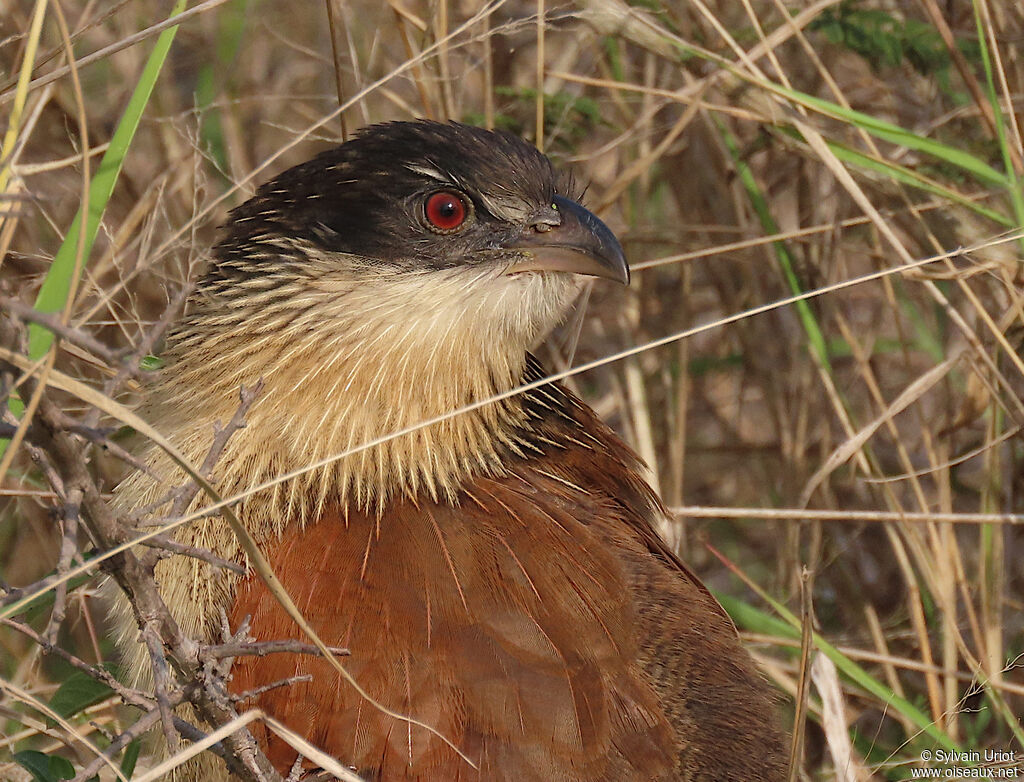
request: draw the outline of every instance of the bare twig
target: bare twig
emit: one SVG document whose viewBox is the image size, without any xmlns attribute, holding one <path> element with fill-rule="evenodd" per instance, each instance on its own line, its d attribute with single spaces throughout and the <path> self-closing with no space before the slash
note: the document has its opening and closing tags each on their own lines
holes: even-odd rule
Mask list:
<svg viewBox="0 0 1024 782">
<path fill-rule="evenodd" d="M 209 694 L 214 685 L 202 681 L 203 672 L 198 660 L 198 645 L 180 629 L 160 595 L 151 568 L 129 550 L 108 559 L 105 566 L 128 597 L 152 659 L 157 686 L 157 704 L 163 716 L 165 733 L 173 748 L 178 740 L 178 724 L 173 715 L 175 680 L 185 683 L 202 682 L 203 686 L 188 690 L 188 696 L 202 719 L 210 725 L 225 725 L 238 717 L 234 710 Z M 127 541 L 130 533 L 114 515 L 102 497 L 88 469 L 88 461 L 82 451 L 83 444 L 62 428 L 62 412 L 44 393 L 39 394 L 35 441 L 46 453 L 67 496 L 81 496 L 82 519 L 96 543 L 103 549 Z M 226 759 L 233 772 L 251 782 L 281 779 L 246 728 L 230 734 L 224 741 L 230 751 Z M 14 323 L 0 318 L 0 344 L 18 344 Z M 33 377 L 24 377 L 23 391 L 27 396 L 38 392 L 37 385 Z"/>
<path fill-rule="evenodd" d="M 80 496 L 78 492 L 72 492 L 61 509 L 62 532 L 61 547 L 56 572 L 60 578 L 55 591 L 55 601 L 44 635 L 50 643 L 54 643 L 66 615 L 68 586 L 65 576 L 78 552 L 78 524 Z"/>
<path fill-rule="evenodd" d="M 152 668 L 154 676 L 154 690 L 165 740 L 169 749 L 172 754 L 179 750 L 180 742 L 180 737 L 174 726 L 173 718 L 172 691 L 173 687 L 171 675 L 164 650 L 154 625 L 148 623 L 142 630 L 142 637 L 149 653 Z"/>
<path fill-rule="evenodd" d="M 217 426 L 212 444 L 200 469 L 200 473 L 205 477 L 209 476 L 228 441 L 235 432 L 245 426 L 245 418 L 251 406 L 262 391 L 264 381 L 260 380 L 250 388 L 242 386 L 239 393 L 240 399 L 240 404 L 232 418 L 225 427 Z M 171 512 L 172 516 L 182 516 L 198 492 L 200 487 L 194 481 L 178 490 Z"/>
<path fill-rule="evenodd" d="M 37 310 L 15 297 L 0 294 L 0 308 L 19 320 L 40 325 L 61 338 L 86 350 L 112 366 L 119 365 L 123 357 L 122 353 L 113 350 L 80 328 L 64 323 L 59 314 L 48 313 Z"/>
<path fill-rule="evenodd" d="M 136 375 L 138 366 L 142 360 L 153 351 L 155 345 L 165 334 L 176 318 L 180 316 L 183 305 L 191 291 L 191 286 L 184 286 L 168 303 L 160 317 L 146 332 L 143 337 L 135 347 L 123 360 L 117 373 L 105 383 L 103 390 L 106 395 L 113 396 L 120 391 L 123 384 L 128 378 Z M 94 411 L 97 416 L 99 411 Z"/>
<path fill-rule="evenodd" d="M 272 690 L 293 685 L 297 683 L 308 682 L 313 681 L 313 676 L 309 674 L 297 675 L 263 685 L 257 688 L 240 693 L 231 695 L 230 698 L 233 703 L 243 703 L 248 700 L 252 699 Z"/>
<path fill-rule="evenodd" d="M 73 778 L 70 782 L 86 782 L 96 776 L 100 770 L 110 762 L 133 741 L 148 732 L 162 717 L 162 712 L 158 707 L 153 707 L 142 714 L 130 727 L 114 738 L 103 753 L 102 757 L 98 757 L 88 764 Z"/>
<path fill-rule="evenodd" d="M 243 575 L 247 572 L 245 567 L 231 561 L 219 557 L 207 549 L 181 543 L 165 535 L 158 535 L 143 541 L 142 545 L 154 548 L 162 549 L 168 552 L 193 558 L 203 561 L 220 568 Z"/>
<path fill-rule="evenodd" d="M 227 642 L 202 648 L 201 655 L 217 658 L 248 656 L 266 656 L 272 654 L 285 653 L 316 656 L 321 656 L 321 651 L 315 645 L 293 640 L 254 641 L 248 640 Z M 338 656 L 347 656 L 351 653 L 347 648 L 339 647 L 329 647 L 329 651 Z"/>
<path fill-rule="evenodd" d="M 27 637 L 40 647 L 44 653 L 57 655 L 73 667 L 109 687 L 127 704 L 148 710 L 156 705 L 155 701 L 140 690 L 126 687 L 104 668 L 92 665 L 51 642 L 24 623 L 5 618 L 0 618 L 0 624 L 10 628 Z"/>
<path fill-rule="evenodd" d="M 160 718 L 161 712 L 153 697 L 139 689 L 126 687 L 103 668 L 89 664 L 58 646 L 52 644 L 25 624 L 8 619 L 0 619 L 0 623 L 26 636 L 40 647 L 44 653 L 57 655 L 73 667 L 109 687 L 127 704 L 143 710 L 144 716 L 116 739 L 103 755 L 108 759 L 112 758 L 131 741 L 149 730 Z M 174 728 L 180 735 L 194 743 L 204 740 L 207 734 L 179 717 L 173 716 Z M 71 782 L 82 782 L 93 777 L 106 763 L 103 758 L 98 758 L 86 767 Z M 195 683 L 170 695 L 169 701 L 172 707 L 192 698 L 192 692 L 201 685 Z M 214 745 L 210 750 L 231 764 L 233 760 L 220 745 Z"/>
</svg>

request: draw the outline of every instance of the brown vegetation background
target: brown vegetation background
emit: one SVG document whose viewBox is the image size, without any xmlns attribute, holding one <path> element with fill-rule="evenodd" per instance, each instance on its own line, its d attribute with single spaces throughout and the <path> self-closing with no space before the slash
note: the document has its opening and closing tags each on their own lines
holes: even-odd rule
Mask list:
<svg viewBox="0 0 1024 782">
<path fill-rule="evenodd" d="M 362 2 L 213 2 L 181 25 L 133 141 L 69 309 L 70 325 L 114 350 L 136 346 L 197 271 L 226 214 L 261 182 L 368 123 L 420 116 L 498 126 L 529 138 L 588 187 L 586 200 L 620 236 L 635 270 L 629 290 L 598 284 L 538 354 L 553 371 L 641 348 L 567 380 L 637 448 L 678 521 L 664 532 L 723 599 L 781 693 L 791 719 L 797 701 L 808 711 L 804 775 L 813 779 L 904 779 L 934 747 L 1015 752 L 1017 758 L 994 766 L 1019 769 L 1024 756 L 1024 596 L 1024 298 L 1021 124 L 1024 120 L 1024 9 L 1010 0 L 821 0 L 650 0 Z M 0 129 L 12 127 L 0 163 L 0 280 L 3 296 L 31 305 L 81 203 L 83 140 L 94 173 L 156 41 L 128 39 L 169 15 L 169 4 L 144 1 L 60 3 L 77 57 L 131 43 L 61 76 L 67 54 L 55 11 L 47 12 L 22 116 L 10 123 L 35 3 L 15 0 L 0 10 Z M 105 691 L 58 724 L 41 711 L 72 677 L 69 667 L 8 623 L 0 628 L 0 778 L 29 779 L 13 753 L 29 750 L 69 758 L 78 772 L 92 760 L 82 735 L 103 748 L 139 716 Z M 45 470 L 19 451 L 0 486 L 0 590 L 33 584 L 59 566 L 62 536 Z M 114 662 L 95 588 L 99 573 L 73 588 L 53 640 L 86 662 Z M 62 341 L 54 367 L 99 387 L 110 372 L 88 349 Z M 126 468 L 109 450 L 82 448 L 104 491 Z M 834 650 L 839 670 L 815 661 L 820 643 L 801 651 L 800 628 L 811 625 Z M 8 618 L 43 631 L 53 619 L 45 609 Z M 127 404 L 146 394 L 144 377 L 118 395 Z M 82 401 L 58 396 L 68 415 L 86 416 Z M 982 163 L 1003 179 L 974 171 L 957 154 Z M 880 132 L 872 118 L 903 129 L 905 137 Z M 763 597 L 794 611 L 795 627 Z M 654 347 L 648 343 L 690 330 L 696 333 Z M 144 749 L 135 778 L 153 765 Z M 769 306 L 808 291 L 805 301 Z M 110 442 L 131 443 L 123 429 Z"/>
</svg>

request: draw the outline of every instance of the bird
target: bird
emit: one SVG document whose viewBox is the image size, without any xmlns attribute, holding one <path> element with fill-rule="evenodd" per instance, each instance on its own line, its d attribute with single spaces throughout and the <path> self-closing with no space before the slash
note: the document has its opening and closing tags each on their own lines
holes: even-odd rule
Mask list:
<svg viewBox="0 0 1024 782">
<path fill-rule="evenodd" d="M 549 377 L 532 351 L 566 314 L 586 279 L 628 284 L 630 267 L 612 230 L 580 203 L 579 188 L 536 148 L 512 134 L 449 121 L 409 120 L 370 125 L 344 143 L 278 175 L 232 212 L 164 352 L 165 366 L 151 383 L 141 414 L 198 465 L 210 448 L 215 426 L 237 410 L 239 387 L 263 382 L 243 428 L 229 438 L 211 474 L 223 496 L 246 495 L 235 510 L 296 605 L 325 643 L 349 650 L 342 662 L 358 689 L 321 658 L 280 654 L 236 660 L 228 687 L 368 781 L 572 782 L 655 780 L 774 782 L 786 776 L 786 741 L 775 698 L 720 604 L 655 532 L 668 511 L 645 480 L 640 458 L 569 389 Z M 184 631 L 206 643 L 243 624 L 254 641 L 304 638 L 261 578 L 184 556 L 169 556 L 155 567 L 161 593 Z M 154 445 L 142 455 L 148 468 L 127 478 L 115 491 L 119 508 L 146 508 L 183 476 Z M 246 566 L 246 556 L 226 523 L 213 513 L 178 531 L 177 540 Z M 113 607 L 118 644 L 133 680 L 145 681 L 148 659 L 126 601 Z M 253 734 L 278 771 L 318 772 L 275 734 L 254 723 Z M 226 768 L 215 757 L 184 767 L 182 779 L 227 780 Z"/>
</svg>

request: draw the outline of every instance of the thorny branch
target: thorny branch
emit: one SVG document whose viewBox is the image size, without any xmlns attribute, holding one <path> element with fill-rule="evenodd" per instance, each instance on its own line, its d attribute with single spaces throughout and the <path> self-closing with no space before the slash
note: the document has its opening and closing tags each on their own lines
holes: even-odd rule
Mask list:
<svg viewBox="0 0 1024 782">
<path fill-rule="evenodd" d="M 121 364 L 124 354 L 113 350 L 85 331 L 63 323 L 57 315 L 38 311 L 16 298 L 0 292 L 0 310 L 8 313 L 19 320 L 41 325 L 62 339 L 83 349 L 112 366 Z"/>
<path fill-rule="evenodd" d="M 141 718 L 114 739 L 102 757 L 97 757 L 77 773 L 76 780 L 88 780 L 137 737 L 159 724 L 172 752 L 182 739 L 195 742 L 205 737 L 204 731 L 175 714 L 176 707 L 189 702 L 204 723 L 215 728 L 239 716 L 225 686 L 231 663 L 237 655 L 285 653 L 318 654 L 314 647 L 291 641 L 252 642 L 247 626 L 221 644 L 201 646 L 180 629 L 157 589 L 153 569 L 158 560 L 169 553 L 191 556 L 237 572 L 243 569 L 203 549 L 179 543 L 166 535 L 148 541 L 149 551 L 140 554 L 131 549 L 107 560 L 103 567 L 127 595 L 152 662 L 154 687 L 148 692 L 122 685 L 104 668 L 87 663 L 55 645 L 67 609 L 68 574 L 81 560 L 90 544 L 103 551 L 134 539 L 137 525 L 149 520 L 119 517 L 111 510 L 90 470 L 90 452 L 97 446 L 137 469 L 141 467 L 111 436 L 113 430 L 100 428 L 101 412 L 92 408 L 78 421 L 65 413 L 46 388 L 21 446 L 54 491 L 55 505 L 51 515 L 59 527 L 61 541 L 56 572 L 30 586 L 0 591 L 0 607 L 9 606 L 41 587 L 55 590 L 54 606 L 44 632 L 38 633 L 23 623 L 5 617 L 1 622 L 28 637 L 46 653 L 60 656 L 77 669 L 108 686 L 125 703 L 143 711 Z M 113 351 L 86 332 L 33 309 L 10 295 L 0 295 L 0 344 L 24 353 L 26 323 L 37 323 L 55 332 L 58 347 L 63 340 L 106 362 L 113 372 L 102 388 L 107 395 L 117 395 L 129 379 L 140 376 L 139 362 L 149 353 L 182 307 L 185 291 L 170 303 L 165 313 L 132 350 Z M 280 778 L 247 729 L 242 728 L 214 748 L 237 777 L 254 782 L 279 782 Z M 229 438 L 244 424 L 246 414 L 262 388 L 260 384 L 240 390 L 240 403 L 234 418 L 214 433 L 214 441 L 201 470 L 210 476 Z M 0 364 L 0 390 L 3 394 L 2 435 L 12 433 L 21 423 L 8 411 L 7 402 L 16 378 L 20 395 L 27 399 L 39 389 L 36 377 Z M 192 481 L 170 492 L 161 505 L 171 504 L 171 516 L 181 517 L 200 489 Z"/>
<path fill-rule="evenodd" d="M 26 636 L 40 647 L 45 654 L 54 654 L 75 668 L 109 687 L 122 701 L 143 711 L 143 715 L 120 735 L 113 737 L 111 745 L 103 754 L 109 760 L 117 756 L 129 743 L 154 727 L 161 718 L 161 711 L 152 695 L 140 689 L 125 686 L 104 668 L 92 665 L 54 644 L 25 624 L 8 619 L 0 619 L 0 623 Z M 289 640 L 258 642 L 246 640 L 240 633 L 225 643 L 203 647 L 200 653 L 201 658 L 220 659 L 245 655 L 265 655 L 279 653 L 294 653 L 318 656 L 320 651 L 311 645 Z M 205 735 L 202 730 L 174 715 L 174 727 L 181 736 L 193 742 L 201 740 Z M 170 696 L 170 705 L 175 706 L 190 700 L 195 687 L 208 686 L 203 682 L 196 682 Z M 103 758 L 97 758 L 79 773 L 72 782 L 85 782 L 106 765 Z M 223 748 L 216 744 L 211 750 L 222 757 L 226 756 Z M 347 654 L 346 650 L 336 649 L 337 654 Z M 238 697 L 231 700 L 242 700 Z"/>
</svg>

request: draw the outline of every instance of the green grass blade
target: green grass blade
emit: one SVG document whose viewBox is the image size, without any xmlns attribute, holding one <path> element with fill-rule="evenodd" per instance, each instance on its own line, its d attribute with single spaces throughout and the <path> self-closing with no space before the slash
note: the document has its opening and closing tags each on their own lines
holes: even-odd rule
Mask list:
<svg viewBox="0 0 1024 782">
<path fill-rule="evenodd" d="M 716 121 L 716 124 L 735 166 L 740 179 L 765 232 L 770 236 L 781 233 L 754 175 L 749 166 L 742 157 L 736 141 L 724 124 Z M 827 342 L 810 306 L 807 301 L 801 300 L 794 305 L 809 341 L 811 349 L 823 367 L 831 374 L 831 365 L 829 360 Z M 786 281 L 794 295 L 802 294 L 804 290 L 796 273 L 794 261 L 786 243 L 780 240 L 772 244 L 775 253 Z"/>
<path fill-rule="evenodd" d="M 962 752 L 961 746 L 936 726 L 929 716 L 876 679 L 867 671 L 847 657 L 818 634 L 813 633 L 814 646 L 829 658 L 849 680 L 902 714 L 925 733 L 948 750 Z M 784 638 L 798 640 L 800 636 L 800 620 L 782 605 L 765 594 L 761 595 L 785 621 L 774 618 L 736 598 L 715 592 L 715 596 L 720 602 L 738 626 L 758 632 L 769 632 Z"/>
<path fill-rule="evenodd" d="M 120 173 L 125 156 L 132 141 L 178 28 L 173 26 L 160 34 L 97 171 L 90 184 L 85 219 L 85 257 L 87 257 L 94 243 L 101 219 Z M 42 312 L 58 312 L 65 306 L 74 275 L 77 245 L 83 221 L 83 213 L 80 209 L 57 253 L 37 296 L 35 307 Z M 51 331 L 32 323 L 29 330 L 29 355 L 34 360 L 39 358 L 49 349 L 54 337 Z M 172 11 L 172 16 L 181 13 L 186 5 L 186 0 L 178 0 Z"/>
<path fill-rule="evenodd" d="M 876 138 L 926 154 L 969 173 L 982 183 L 1003 188 L 1009 187 L 1010 180 L 1007 176 L 973 155 L 962 150 L 939 142 L 878 118 L 802 92 L 777 85 L 766 85 L 774 92 L 814 111 L 862 129 Z"/>
<path fill-rule="evenodd" d="M 878 118 L 833 102 L 749 73 L 730 60 L 711 51 L 679 40 L 676 36 L 666 33 L 665 37 L 682 62 L 692 57 L 697 57 L 718 65 L 742 81 L 821 114 L 862 129 L 875 137 L 931 156 L 969 173 L 982 183 L 1007 189 L 1015 184 L 1011 166 L 1008 174 L 1004 174 L 977 157 L 961 149 L 947 145 Z M 984 61 L 984 32 L 979 26 L 979 36 L 981 40 Z M 1024 193 L 1020 197 L 1024 209 Z"/>
<path fill-rule="evenodd" d="M 174 26 L 160 34 L 146 64 L 85 197 L 86 211 L 83 262 L 88 257 L 98 232 L 100 222 L 121 170 L 125 156 L 132 141 L 178 28 Z M 80 208 L 55 256 L 37 296 L 35 306 L 40 312 L 60 312 L 66 304 L 76 272 L 76 262 L 80 233 L 83 229 L 83 212 Z M 37 324 L 29 324 L 29 355 L 34 360 L 41 358 L 50 348 L 55 337 L 52 332 Z M 9 408 L 14 415 L 19 416 L 24 408 L 20 399 L 12 396 L 9 401 Z M 185 9 L 186 0 L 177 0 L 171 15 L 177 15 Z M 6 451 L 9 440 L 0 438 L 0 456 Z"/>
<path fill-rule="evenodd" d="M 1014 168 L 1006 125 L 1006 119 L 997 94 L 990 52 L 988 46 L 988 36 L 978 2 L 973 3 L 977 29 L 979 49 L 986 78 L 986 93 L 995 121 L 997 138 L 1007 175 L 1007 187 L 1014 209 L 1017 225 L 1024 226 L 1024 194 Z M 1020 243 L 1024 250 L 1024 240 Z"/>
<path fill-rule="evenodd" d="M 199 73 L 195 90 L 196 109 L 203 119 L 200 127 L 201 143 L 222 175 L 230 169 L 223 123 L 223 109 L 214 105 L 219 94 L 226 93 L 230 88 L 232 75 L 235 71 L 236 62 L 244 40 L 250 0 L 240 0 L 224 7 L 217 17 L 216 54 L 212 61 L 204 64 Z"/>
<path fill-rule="evenodd" d="M 829 147 L 841 161 L 879 174 L 884 177 L 936 195 L 965 207 L 1005 227 L 1011 228 L 1017 225 L 1015 221 L 997 212 L 971 200 L 931 179 L 912 170 L 889 161 L 880 160 L 834 141 L 826 141 Z"/>
</svg>

